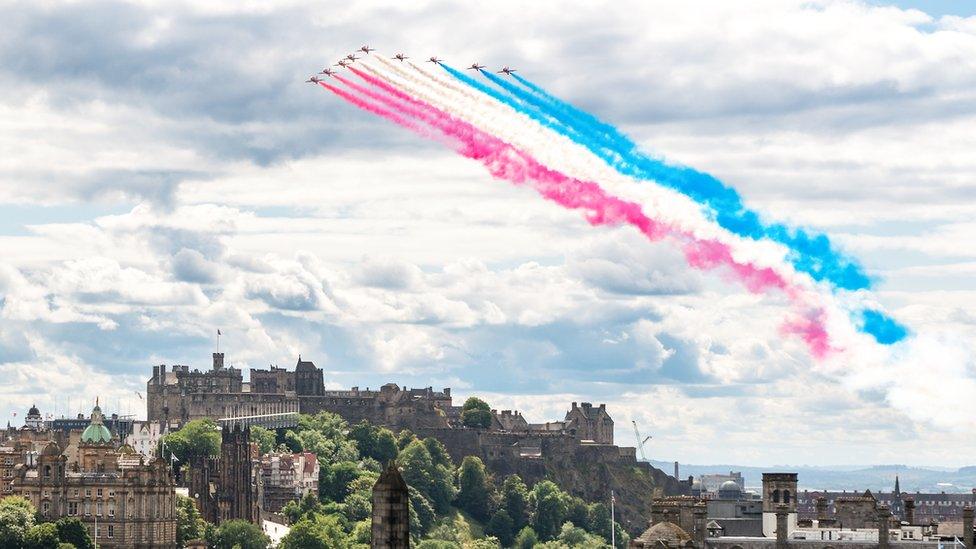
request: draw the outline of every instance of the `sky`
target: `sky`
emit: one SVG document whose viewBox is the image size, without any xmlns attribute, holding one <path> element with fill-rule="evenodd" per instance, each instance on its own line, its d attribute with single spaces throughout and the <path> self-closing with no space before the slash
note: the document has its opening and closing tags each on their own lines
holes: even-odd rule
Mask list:
<svg viewBox="0 0 976 549">
<path fill-rule="evenodd" d="M 31 404 L 55 415 L 88 412 L 98 396 L 109 410 L 145 416 L 141 398 L 153 364 L 183 364 L 207 369 L 221 329 L 220 349 L 237 368 L 293 366 L 300 356 L 324 368 L 327 387 L 452 387 L 458 399 L 477 394 L 499 409 L 518 409 L 531 421 L 561 419 L 573 400 L 608 404 L 620 445 L 634 445 L 633 421 L 651 438 L 648 457 L 690 463 L 971 465 L 971 396 L 957 389 L 976 379 L 976 154 L 976 13 L 963 2 L 758 1 L 589 3 L 568 9 L 556 2 L 498 2 L 489 9 L 463 3 L 145 2 L 46 2 L 5 4 L 0 61 L 0 413 L 18 425 Z M 901 367 L 868 369 L 847 377 L 826 373 L 803 345 L 780 334 L 784 300 L 745 292 L 722 276 L 691 270 L 673 245 L 648 242 L 627 227 L 591 227 L 581 216 L 489 176 L 479 165 L 354 108 L 303 80 L 362 44 L 423 59 L 435 54 L 463 67 L 473 61 L 517 67 L 528 78 L 619 127 L 652 154 L 708 172 L 737 188 L 768 219 L 824 231 L 877 280 L 873 300 L 927 341 Z"/>
</svg>

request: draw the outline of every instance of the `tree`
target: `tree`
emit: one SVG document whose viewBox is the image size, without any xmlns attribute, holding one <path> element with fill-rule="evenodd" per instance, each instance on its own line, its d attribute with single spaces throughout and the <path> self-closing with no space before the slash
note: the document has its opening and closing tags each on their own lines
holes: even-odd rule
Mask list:
<svg viewBox="0 0 976 549">
<path fill-rule="evenodd" d="M 465 402 L 462 408 L 461 420 L 463 425 L 467 427 L 478 428 L 487 428 L 491 426 L 492 416 L 490 406 L 484 401 L 476 397 L 469 397 Z"/>
<path fill-rule="evenodd" d="M 535 505 L 533 528 L 541 540 L 552 540 L 560 531 L 562 525 L 565 521 L 567 512 L 567 496 L 551 481 L 545 480 L 534 484 L 531 494 L 531 498 Z"/>
<path fill-rule="evenodd" d="M 33 525 L 28 531 L 25 537 L 25 547 L 28 549 L 47 549 L 58 546 L 60 542 L 56 525 L 50 522 Z"/>
<path fill-rule="evenodd" d="M 594 503 L 589 506 L 586 528 L 589 532 L 599 535 L 607 540 L 611 540 L 611 514 L 608 506 L 602 503 Z"/>
<path fill-rule="evenodd" d="M 299 500 L 293 500 L 286 503 L 283 507 L 281 512 L 287 519 L 289 524 L 295 524 L 306 517 L 323 511 L 322 506 L 315 494 L 310 492 Z"/>
<path fill-rule="evenodd" d="M 525 527 L 529 519 L 529 491 L 526 485 L 519 476 L 514 474 L 506 477 L 503 483 L 501 493 L 501 502 L 500 506 L 506 510 L 510 516 L 514 524 L 513 530 L 518 531 Z"/>
<path fill-rule="evenodd" d="M 164 437 L 165 446 L 168 452 L 175 455 L 184 464 L 188 462 L 191 457 L 204 457 L 220 455 L 221 434 L 215 422 L 211 419 L 199 419 L 190 421 L 180 429 Z"/>
<path fill-rule="evenodd" d="M 175 504 L 175 513 L 177 528 L 177 544 L 182 547 L 185 542 L 194 539 L 200 539 L 204 536 L 205 528 L 205 522 L 202 518 L 195 504 L 193 499 L 177 494 Z"/>
<path fill-rule="evenodd" d="M 497 537 L 500 543 L 506 547 L 510 546 L 514 540 L 515 534 L 514 522 L 508 513 L 505 509 L 498 509 L 491 518 L 485 528 L 485 533 L 489 535 Z"/>
<path fill-rule="evenodd" d="M 466 456 L 462 461 L 458 474 L 459 484 L 459 489 L 457 497 L 457 506 L 466 511 L 480 521 L 487 520 L 489 513 L 491 487 L 484 464 L 481 459 L 475 456 Z"/>
<path fill-rule="evenodd" d="M 402 429 L 397 435 L 396 441 L 398 447 L 401 451 L 407 447 L 410 443 L 417 439 L 416 435 L 415 435 L 408 429 Z"/>
<path fill-rule="evenodd" d="M 566 500 L 567 507 L 566 520 L 570 522 L 575 526 L 588 530 L 588 514 L 589 510 L 585 501 L 578 497 L 574 496 L 568 496 Z"/>
<path fill-rule="evenodd" d="M 270 544 L 270 539 L 263 532 L 259 526 L 243 520 L 237 519 L 223 522 L 216 530 L 214 537 L 214 544 L 217 549 L 267 549 Z"/>
<path fill-rule="evenodd" d="M 562 525 L 558 538 L 561 547 L 570 547 L 576 549 L 604 549 L 607 545 L 607 541 L 601 537 L 587 532 L 582 528 L 575 526 L 572 522 L 567 522 Z"/>
<path fill-rule="evenodd" d="M 77 549 L 94 549 L 94 543 L 90 536 L 88 529 L 77 517 L 65 517 L 58 520 L 56 524 L 58 531 L 58 537 L 62 543 L 69 543 Z"/>
<path fill-rule="evenodd" d="M 389 429 L 376 427 L 363 420 L 354 426 L 348 433 L 348 437 L 356 442 L 361 457 L 368 457 L 384 464 L 390 460 L 395 459 L 399 450 L 394 434 Z"/>
<path fill-rule="evenodd" d="M 24 546 L 28 532 L 34 526 L 36 510 L 32 504 L 25 498 L 17 496 L 10 496 L 0 500 L 0 547 L 20 547 Z"/>
<path fill-rule="evenodd" d="M 435 510 L 429 500 L 425 497 L 414 487 L 408 487 L 409 503 L 410 508 L 417 514 L 418 523 L 416 528 L 411 527 L 411 533 L 421 536 L 427 533 L 436 518 Z"/>
<path fill-rule="evenodd" d="M 450 504 L 454 499 L 456 491 L 453 484 L 453 476 L 452 471 L 442 465 L 435 465 L 427 448 L 421 441 L 415 439 L 400 452 L 399 462 L 403 470 L 403 477 L 407 484 L 415 488 L 430 501 L 437 513 L 444 514 L 449 510 Z"/>
<path fill-rule="evenodd" d="M 512 547 L 515 549 L 532 549 L 539 541 L 536 533 L 530 526 L 525 526 L 516 537 Z"/>
<path fill-rule="evenodd" d="M 457 543 L 453 541 L 429 539 L 421 541 L 417 546 L 417 549 L 461 549 L 461 546 Z"/>
<path fill-rule="evenodd" d="M 346 549 L 352 547 L 352 541 L 335 515 L 326 516 L 316 515 L 317 516 L 304 518 L 292 527 L 289 533 L 281 541 L 279 548 L 284 549 Z"/>
<path fill-rule="evenodd" d="M 435 438 L 431 437 L 428 437 L 422 440 L 424 444 L 427 448 L 435 465 L 442 465 L 450 469 L 454 468 L 453 462 L 444 444 Z"/>
<path fill-rule="evenodd" d="M 250 441 L 259 444 L 261 454 L 266 454 L 271 452 L 275 449 L 276 435 L 274 431 L 258 426 L 252 426 L 250 429 Z"/>
<path fill-rule="evenodd" d="M 343 502 L 350 493 L 350 484 L 363 474 L 359 464 L 353 461 L 343 461 L 331 464 L 325 460 L 320 459 L 319 488 L 319 498 L 328 501 Z"/>
</svg>

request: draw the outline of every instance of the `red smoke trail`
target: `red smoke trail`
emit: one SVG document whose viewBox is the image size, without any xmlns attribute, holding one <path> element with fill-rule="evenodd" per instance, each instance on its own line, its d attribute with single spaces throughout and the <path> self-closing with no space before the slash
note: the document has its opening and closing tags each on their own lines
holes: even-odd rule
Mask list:
<svg viewBox="0 0 976 549">
<path fill-rule="evenodd" d="M 374 86 L 399 99 L 398 101 L 337 76 L 344 84 L 374 100 L 384 103 L 403 114 L 422 120 L 455 140 L 459 154 L 481 162 L 494 177 L 518 184 L 529 182 L 544 197 L 567 208 L 582 210 L 588 222 L 593 226 L 628 224 L 637 228 L 653 242 L 673 235 L 683 241 L 683 250 L 689 265 L 702 270 L 709 270 L 724 265 L 729 267 L 733 275 L 751 292 L 758 293 L 774 288 L 786 291 L 794 299 L 798 293 L 786 280 L 772 269 L 735 261 L 728 245 L 714 240 L 698 240 L 690 234 L 654 220 L 645 215 L 640 205 L 608 195 L 598 184 L 572 178 L 542 165 L 529 155 L 425 102 L 418 100 L 380 79 L 353 68 L 353 72 Z M 782 332 L 798 335 L 805 341 L 814 357 L 822 358 L 832 350 L 823 321 L 824 313 L 818 309 L 797 320 L 791 320 L 783 325 Z M 323 84 L 326 88 L 359 107 L 379 115 L 416 132 L 428 136 L 417 124 L 399 115 L 337 88 Z"/>
</svg>

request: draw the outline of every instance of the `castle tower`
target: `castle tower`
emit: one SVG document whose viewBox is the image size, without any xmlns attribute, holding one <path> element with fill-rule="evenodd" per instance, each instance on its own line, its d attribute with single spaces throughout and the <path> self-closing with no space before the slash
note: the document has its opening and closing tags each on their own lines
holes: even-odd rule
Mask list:
<svg viewBox="0 0 976 549">
<path fill-rule="evenodd" d="M 392 460 L 379 478 L 373 488 L 372 503 L 372 526 L 371 533 L 372 537 L 371 548 L 376 549 L 409 549 L 409 527 L 408 488 L 395 464 Z"/>
<path fill-rule="evenodd" d="M 310 361 L 303 361 L 300 356 L 295 371 L 295 390 L 298 395 L 303 396 L 322 396 L 325 394 L 323 373 L 321 369 L 315 367 L 314 363 Z"/>
<path fill-rule="evenodd" d="M 796 473 L 763 473 L 762 479 L 763 487 L 763 536 L 772 538 L 777 532 L 777 516 L 781 511 L 786 513 L 787 534 L 797 528 L 797 509 L 796 498 L 798 481 Z"/>
</svg>

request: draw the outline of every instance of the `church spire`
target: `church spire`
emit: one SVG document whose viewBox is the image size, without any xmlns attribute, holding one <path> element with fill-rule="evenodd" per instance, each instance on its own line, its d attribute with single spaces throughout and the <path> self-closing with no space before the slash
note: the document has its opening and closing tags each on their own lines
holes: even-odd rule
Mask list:
<svg viewBox="0 0 976 549">
<path fill-rule="evenodd" d="M 894 495 L 900 495 L 900 487 L 899 478 L 897 474 L 896 473 L 896 478 L 894 488 Z"/>
</svg>

